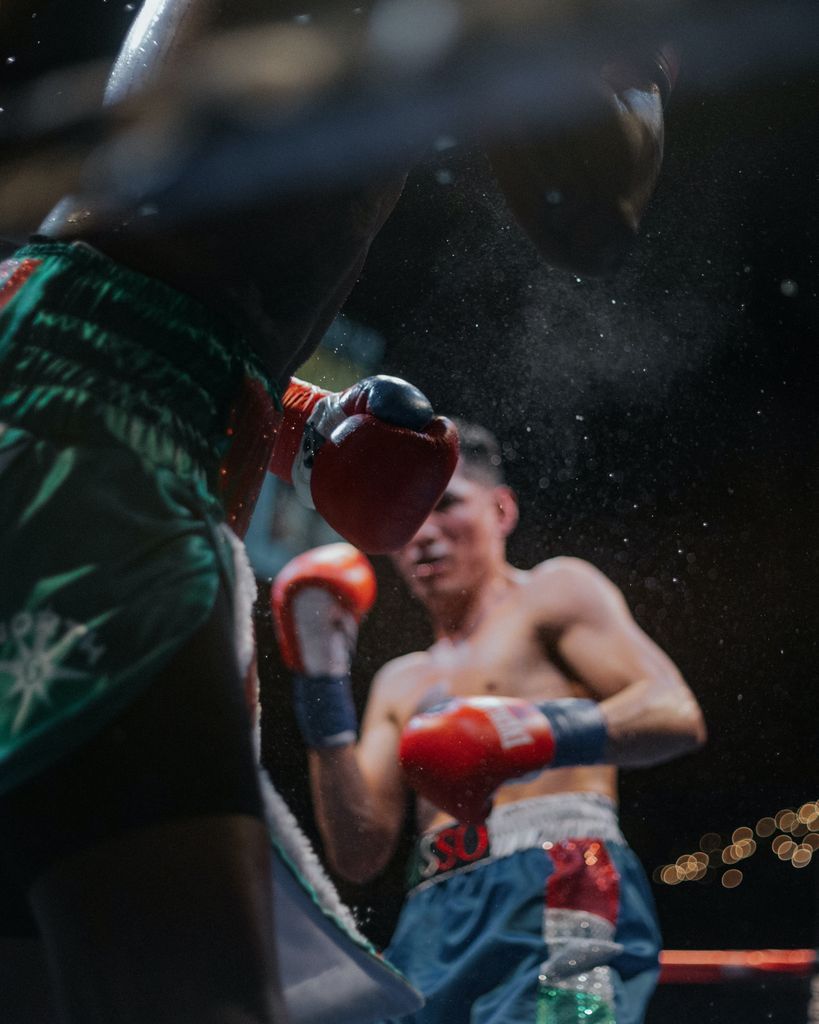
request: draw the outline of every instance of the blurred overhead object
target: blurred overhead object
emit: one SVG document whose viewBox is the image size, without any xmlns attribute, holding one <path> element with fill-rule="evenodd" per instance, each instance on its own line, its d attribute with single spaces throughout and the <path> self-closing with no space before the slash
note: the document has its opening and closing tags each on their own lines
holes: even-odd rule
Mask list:
<svg viewBox="0 0 819 1024">
<path fill-rule="evenodd" d="M 215 36 L 193 49 L 185 63 L 135 97 L 118 89 L 116 71 L 107 95 L 118 101 L 102 109 L 106 68 L 95 65 L 50 74 L 3 97 L 0 121 L 0 232 L 14 236 L 28 233 L 63 194 L 80 192 L 90 197 L 85 216 L 107 220 L 136 209 L 144 225 L 201 216 L 203 211 L 265 196 L 347 186 L 412 163 L 443 133 L 483 143 L 529 126 L 545 133 L 593 116 L 599 98 L 589 74 L 613 54 L 673 39 L 689 58 L 684 73 L 687 90 L 709 91 L 819 66 L 819 5 L 813 0 L 758 0 L 728 7 L 696 0 L 532 2 L 458 2 L 454 0 L 381 0 L 367 9 L 321 3 L 284 21 L 258 23 Z M 148 0 L 138 17 L 149 20 L 163 0 Z M 139 61 L 139 53 L 124 53 L 127 66 Z"/>
</svg>

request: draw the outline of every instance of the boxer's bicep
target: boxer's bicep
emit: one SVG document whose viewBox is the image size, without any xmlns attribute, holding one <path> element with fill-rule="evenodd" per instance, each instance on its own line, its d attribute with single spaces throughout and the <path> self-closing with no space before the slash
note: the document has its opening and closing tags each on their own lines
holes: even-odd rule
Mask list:
<svg viewBox="0 0 819 1024">
<path fill-rule="evenodd" d="M 695 698 L 674 662 L 636 623 L 621 593 L 606 577 L 591 566 L 579 563 L 568 566 L 568 577 L 562 590 L 564 597 L 564 618 L 557 643 L 560 656 L 591 698 L 600 701 L 609 735 L 611 753 L 615 763 L 635 765 L 655 763 L 702 743 L 705 735 L 701 714 Z"/>
<path fill-rule="evenodd" d="M 636 623 L 621 592 L 605 575 L 589 563 L 579 559 L 563 557 L 550 560 L 534 571 L 529 589 L 528 611 L 536 628 L 543 629 L 554 640 L 556 652 L 574 677 L 588 690 L 588 696 L 601 700 L 616 693 L 638 679 L 682 679 L 672 661 Z"/>
<path fill-rule="evenodd" d="M 674 683 L 682 678 L 672 661 L 638 626 L 621 596 L 616 592 L 587 595 L 579 602 L 576 617 L 567 623 L 558 644 L 561 655 L 593 697 L 601 700 L 611 696 L 638 680 L 649 680 L 658 684 Z"/>
</svg>

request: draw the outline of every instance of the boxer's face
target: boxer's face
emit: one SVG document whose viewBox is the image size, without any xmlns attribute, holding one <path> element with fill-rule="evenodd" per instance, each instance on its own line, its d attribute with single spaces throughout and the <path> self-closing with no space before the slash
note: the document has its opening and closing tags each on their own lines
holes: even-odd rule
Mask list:
<svg viewBox="0 0 819 1024">
<path fill-rule="evenodd" d="M 394 563 L 414 594 L 423 601 L 459 591 L 472 591 L 505 557 L 505 540 L 517 519 L 517 507 L 514 496 L 508 487 L 495 487 L 468 477 L 459 465 L 439 503 L 410 542 L 394 556 Z"/>
</svg>

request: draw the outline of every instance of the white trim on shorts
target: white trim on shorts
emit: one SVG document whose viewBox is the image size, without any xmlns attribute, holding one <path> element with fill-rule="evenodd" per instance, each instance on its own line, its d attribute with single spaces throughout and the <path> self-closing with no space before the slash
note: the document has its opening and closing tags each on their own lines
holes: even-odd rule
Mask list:
<svg viewBox="0 0 819 1024">
<path fill-rule="evenodd" d="M 424 880 L 413 887 L 407 895 L 413 895 L 454 875 L 474 870 L 515 853 L 539 847 L 549 849 L 552 845 L 570 839 L 594 838 L 607 844 L 628 845 L 619 826 L 615 801 L 605 795 L 589 792 L 568 792 L 537 796 L 501 805 L 493 809 L 486 822 L 489 839 L 489 855 L 469 864 L 462 865 Z M 419 836 L 417 844 L 431 843 L 442 830 L 451 828 L 458 823 L 450 822 L 426 831 Z"/>
</svg>

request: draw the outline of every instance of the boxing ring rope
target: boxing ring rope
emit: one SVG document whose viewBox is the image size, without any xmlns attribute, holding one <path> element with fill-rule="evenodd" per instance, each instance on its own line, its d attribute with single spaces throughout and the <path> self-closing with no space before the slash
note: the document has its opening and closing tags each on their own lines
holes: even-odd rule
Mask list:
<svg viewBox="0 0 819 1024">
<path fill-rule="evenodd" d="M 703 1024 L 726 1020 L 779 1024 L 819 1024 L 819 950 L 805 949 L 688 950 L 668 949 L 660 953 L 660 985 L 649 1008 L 647 1024 L 661 1024 L 669 1019 L 682 1020 L 684 1014 L 698 1019 Z"/>
<path fill-rule="evenodd" d="M 787 1018 L 787 1024 L 819 1024 L 819 950 L 808 948 L 788 949 L 694 949 L 690 950 L 668 949 L 661 953 L 660 991 L 657 998 L 664 999 L 678 1011 L 678 1004 L 697 1002 L 693 993 L 703 987 L 715 993 L 718 986 L 726 986 L 734 992 L 744 991 L 746 1000 L 765 995 L 769 1000 L 774 989 L 790 1000 L 801 1000 L 803 990 L 805 1002 L 796 1015 Z M 819 799 L 810 799 L 800 804 L 782 808 L 750 825 L 740 825 L 727 833 L 707 832 L 700 837 L 698 848 L 682 854 L 673 862 L 658 866 L 653 873 L 654 883 L 670 887 L 693 884 L 719 884 L 730 891 L 743 884 L 744 874 L 741 868 L 753 857 L 768 856 L 800 873 L 810 866 L 819 849 Z M 772 1019 L 758 1010 L 758 1016 L 749 1015 L 748 1020 Z"/>
<path fill-rule="evenodd" d="M 819 951 L 812 949 L 758 949 L 754 950 L 663 950 L 660 956 L 661 967 L 660 984 L 721 984 L 729 982 L 752 980 L 759 977 L 782 976 L 806 978 L 813 976 L 819 966 Z"/>
</svg>

